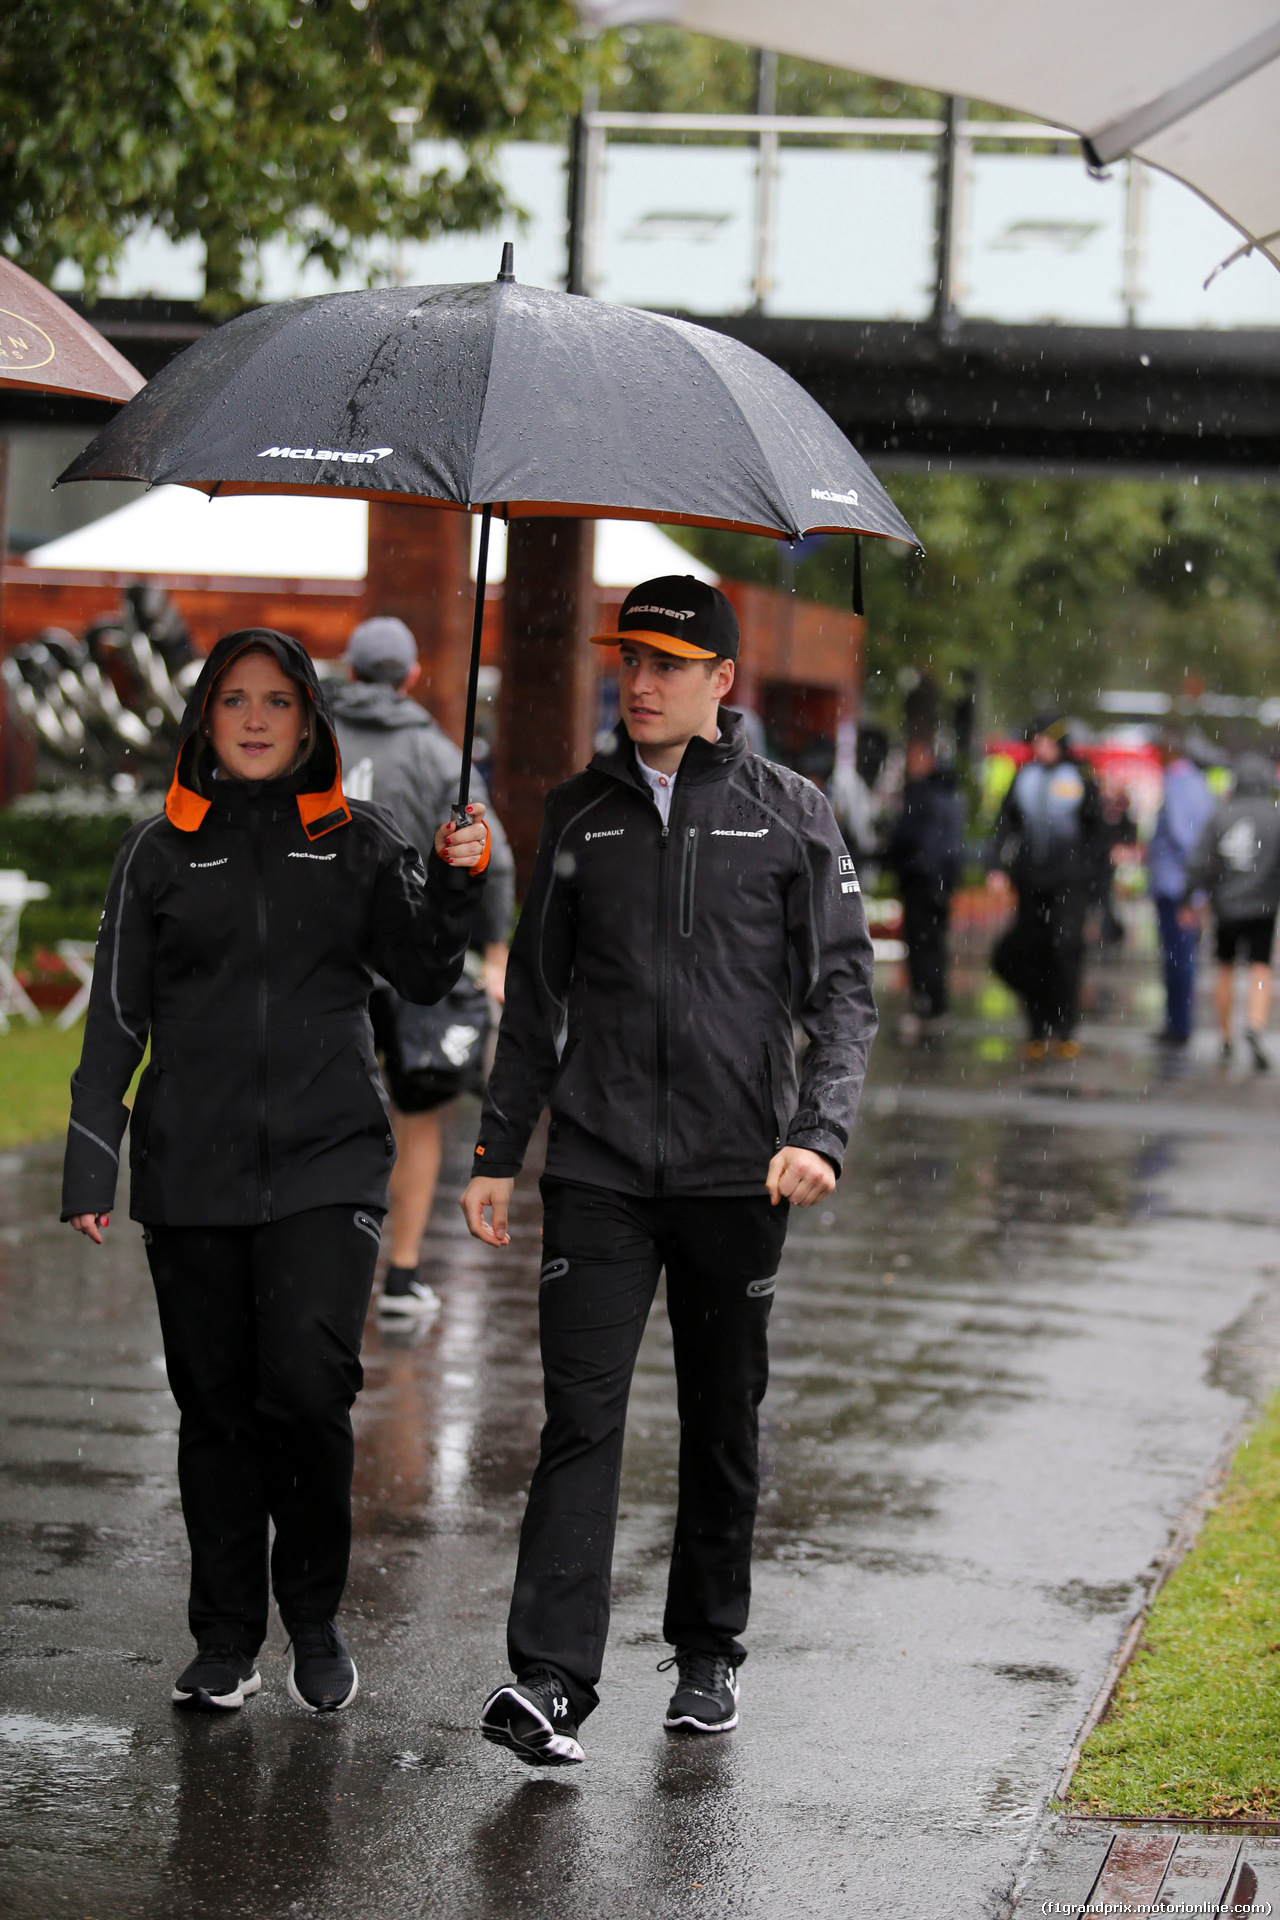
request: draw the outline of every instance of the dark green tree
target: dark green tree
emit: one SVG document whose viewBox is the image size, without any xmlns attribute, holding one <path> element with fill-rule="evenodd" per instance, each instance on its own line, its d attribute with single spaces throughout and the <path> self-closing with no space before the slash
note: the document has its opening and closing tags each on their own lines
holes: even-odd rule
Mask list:
<svg viewBox="0 0 1280 1920">
<path fill-rule="evenodd" d="M 1100 690 L 1141 688 L 1176 695 L 1189 688 L 1248 695 L 1280 695 L 1280 489 L 1263 484 L 1167 483 L 1130 479 L 1074 481 L 907 473 L 886 476 L 894 497 L 926 547 L 923 559 L 887 542 L 864 543 L 867 610 L 866 687 L 871 710 L 896 724 L 903 685 L 925 670 L 945 689 L 966 666 L 979 669 L 991 723 L 1014 725 L 1047 701 L 1088 712 Z M 673 535 L 728 575 L 777 584 L 780 550 L 776 542 L 686 529 Z M 806 598 L 849 605 L 852 543 L 832 538 L 798 561 L 795 587 Z"/>
<path fill-rule="evenodd" d="M 205 244 L 208 304 L 226 312 L 254 291 L 246 281 L 253 249 L 279 236 L 301 241 L 310 256 L 336 272 L 371 238 L 424 239 L 446 229 L 486 226 L 504 207 L 490 163 L 495 142 L 516 132 L 532 137 L 559 129 L 578 102 L 586 62 L 570 0 L 0 0 L 0 248 L 44 280 L 65 260 L 81 268 L 90 296 L 133 230 L 149 221 L 176 241 L 197 237 Z M 463 165 L 420 172 L 411 164 L 409 138 L 452 138 L 462 143 Z"/>
</svg>

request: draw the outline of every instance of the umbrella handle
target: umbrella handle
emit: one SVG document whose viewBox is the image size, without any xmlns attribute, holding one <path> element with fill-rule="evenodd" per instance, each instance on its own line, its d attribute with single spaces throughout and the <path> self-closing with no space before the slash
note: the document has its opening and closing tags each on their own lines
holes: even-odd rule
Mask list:
<svg viewBox="0 0 1280 1920">
<path fill-rule="evenodd" d="M 492 505 L 487 503 L 482 511 L 464 728 L 458 798 L 450 813 L 455 824 L 465 824 L 471 776 L 485 597 Z M 468 874 L 457 870 L 450 877 L 456 888 L 465 888 Z"/>
</svg>

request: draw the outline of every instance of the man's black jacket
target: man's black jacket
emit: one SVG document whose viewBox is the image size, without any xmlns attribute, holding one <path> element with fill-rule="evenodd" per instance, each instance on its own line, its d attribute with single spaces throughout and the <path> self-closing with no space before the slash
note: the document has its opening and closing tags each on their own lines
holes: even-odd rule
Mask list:
<svg viewBox="0 0 1280 1920">
<path fill-rule="evenodd" d="M 537 860 L 510 954 L 503 1019 L 474 1161 L 475 1173 L 505 1176 L 517 1173 L 541 1109 L 550 1103 L 549 1176 L 641 1195 L 754 1195 L 762 1191 L 769 1160 L 783 1143 L 816 1150 L 841 1168 L 877 1023 L 872 987 L 872 952 L 854 868 L 825 797 L 805 778 L 748 752 L 741 715 L 721 709 L 719 742 L 691 741 L 681 762 L 666 830 L 622 725 L 586 770 L 548 795 Z M 794 962 L 800 1017 L 810 1042 L 798 1088 L 791 1013 Z"/>
<path fill-rule="evenodd" d="M 954 774 L 947 769 L 936 769 L 927 775 L 904 783 L 902 810 L 894 827 L 884 859 L 904 884 L 911 882 L 930 887 L 940 895 L 950 894 L 957 884 L 963 865 L 965 846 L 965 804 Z"/>
</svg>

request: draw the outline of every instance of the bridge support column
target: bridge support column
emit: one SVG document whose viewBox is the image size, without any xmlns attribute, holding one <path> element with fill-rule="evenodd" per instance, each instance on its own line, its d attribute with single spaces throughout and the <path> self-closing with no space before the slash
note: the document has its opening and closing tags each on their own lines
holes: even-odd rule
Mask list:
<svg viewBox="0 0 1280 1920">
<path fill-rule="evenodd" d="M 596 723 L 598 660 L 587 642 L 595 619 L 594 523 L 584 519 L 535 516 L 514 520 L 509 528 L 503 610 L 504 623 L 494 801 L 514 849 L 519 890 L 527 887 L 536 851 L 545 792 L 583 767 L 591 755 Z"/>
</svg>

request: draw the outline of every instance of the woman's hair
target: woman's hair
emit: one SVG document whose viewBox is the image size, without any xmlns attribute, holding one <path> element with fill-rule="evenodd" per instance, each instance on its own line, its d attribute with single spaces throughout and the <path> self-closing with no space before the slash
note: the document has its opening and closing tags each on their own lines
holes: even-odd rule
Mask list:
<svg viewBox="0 0 1280 1920">
<path fill-rule="evenodd" d="M 205 798 L 209 798 L 217 761 L 203 715 L 195 737 L 188 779 L 193 789 Z M 289 772 L 296 773 L 309 762 L 317 745 L 317 717 L 310 693 L 301 680 L 281 666 L 282 670 L 298 690 L 306 719 L 306 732 Z M 205 702 L 205 712 L 212 705 L 223 679 L 233 666 L 250 654 L 261 654 L 281 664 L 274 650 L 265 644 L 254 642 L 247 645 L 233 657 L 221 671 L 211 686 Z"/>
</svg>

